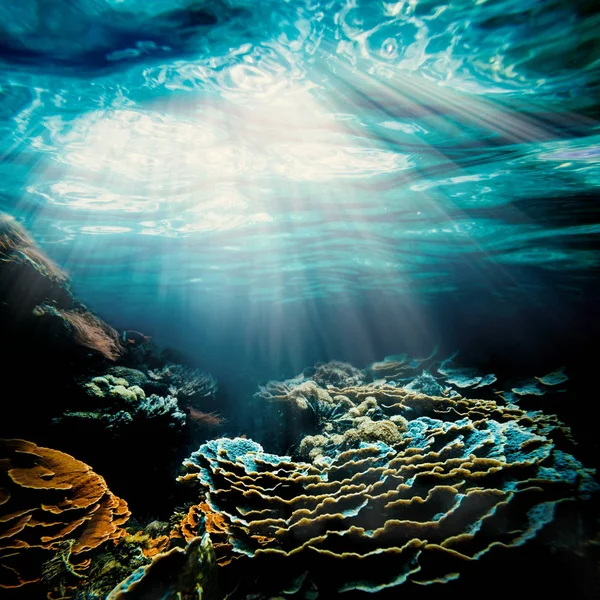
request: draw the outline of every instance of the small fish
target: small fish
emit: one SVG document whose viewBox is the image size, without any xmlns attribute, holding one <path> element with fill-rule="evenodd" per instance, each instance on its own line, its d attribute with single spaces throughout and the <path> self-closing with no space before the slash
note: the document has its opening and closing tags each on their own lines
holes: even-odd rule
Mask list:
<svg viewBox="0 0 600 600">
<path fill-rule="evenodd" d="M 134 345 L 136 345 L 150 342 L 152 339 L 152 337 L 143 334 L 137 331 L 131 330 L 124 330 L 121 337 L 123 343 L 128 343 Z"/>
</svg>

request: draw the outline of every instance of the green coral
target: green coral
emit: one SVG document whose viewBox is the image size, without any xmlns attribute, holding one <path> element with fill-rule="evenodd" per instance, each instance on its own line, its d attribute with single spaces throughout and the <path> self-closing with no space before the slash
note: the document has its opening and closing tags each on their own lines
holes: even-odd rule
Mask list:
<svg viewBox="0 0 600 600">
<path fill-rule="evenodd" d="M 135 392 L 121 385 L 115 385 L 110 389 L 109 394 L 112 397 L 117 398 L 125 402 L 130 403 L 134 403 L 138 401 L 138 398 Z"/>
<path fill-rule="evenodd" d="M 148 383 L 148 377 L 143 372 L 136 369 L 120 366 L 112 367 L 108 371 L 111 376 L 113 376 L 118 379 L 123 379 L 127 381 L 130 386 L 138 386 L 142 387 Z"/>
<path fill-rule="evenodd" d="M 135 395 L 137 400 L 143 400 L 147 397 L 144 391 L 140 386 L 134 385 L 130 387 L 129 386 L 128 391 L 133 392 Z"/>
<path fill-rule="evenodd" d="M 112 386 L 118 386 L 129 387 L 129 382 L 125 379 L 121 377 L 116 377 L 110 374 L 108 374 L 103 377 L 108 381 L 108 383 Z"/>
<path fill-rule="evenodd" d="M 85 390 L 87 395 L 96 398 L 105 398 L 105 393 L 103 390 L 96 382 L 92 381 L 87 383 L 83 386 Z M 101 378 L 96 378 L 99 379 Z"/>
<path fill-rule="evenodd" d="M 90 397 L 99 399 L 109 397 L 128 403 L 134 403 L 145 399 L 146 395 L 143 389 L 138 385 L 132 385 L 125 379 L 121 377 L 117 377 L 111 374 L 105 374 L 107 375 L 94 377 L 88 382 L 82 385 L 86 393 Z"/>
<path fill-rule="evenodd" d="M 99 376 L 91 379 L 91 384 L 95 384 L 98 387 L 103 390 L 108 390 L 110 386 L 110 384 L 107 378 L 103 376 Z"/>
</svg>

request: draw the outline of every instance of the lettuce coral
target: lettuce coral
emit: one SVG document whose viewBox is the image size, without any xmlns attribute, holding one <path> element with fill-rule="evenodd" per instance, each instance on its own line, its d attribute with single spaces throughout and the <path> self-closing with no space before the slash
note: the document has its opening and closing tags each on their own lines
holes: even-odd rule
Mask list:
<svg viewBox="0 0 600 600">
<path fill-rule="evenodd" d="M 186 472 L 179 480 L 197 485 L 203 502 L 196 506 L 220 526 L 215 533 L 209 533 L 219 545 L 225 581 L 253 582 L 230 591 L 234 598 L 261 590 L 265 597 L 303 595 L 307 588 L 324 598 L 347 592 L 381 592 L 405 585 L 449 583 L 472 572 L 470 566 L 531 543 L 550 527 L 563 504 L 587 499 L 598 487 L 591 471 L 558 446 L 568 442 L 568 432 L 556 417 L 503 406 L 493 401 L 455 397 L 439 398 L 404 390 L 392 385 L 364 385 L 327 390 L 329 397 L 344 397 L 354 405 L 342 417 L 329 413 L 336 426 L 299 440 L 299 455 L 310 462 L 265 452 L 260 444 L 244 438 L 223 438 L 205 443 L 184 464 Z M 284 401 L 293 396 L 293 387 L 282 394 Z M 385 418 L 372 419 L 370 413 Z M 312 389 L 311 398 L 320 396 Z"/>
<path fill-rule="evenodd" d="M 63 557 L 64 566 L 75 577 L 80 577 L 90 565 L 89 552 L 110 540 L 116 540 L 126 533 L 122 527 L 130 515 L 127 503 L 111 493 L 102 477 L 93 472 L 89 466 L 65 453 L 22 440 L 9 439 L 0 441 L 0 588 L 16 588 L 38 582 L 42 576 L 43 564 L 60 552 Z"/>
</svg>

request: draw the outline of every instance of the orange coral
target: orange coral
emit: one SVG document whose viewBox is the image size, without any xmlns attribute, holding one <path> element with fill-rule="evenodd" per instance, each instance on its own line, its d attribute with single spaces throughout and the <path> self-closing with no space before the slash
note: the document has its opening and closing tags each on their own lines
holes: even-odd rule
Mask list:
<svg viewBox="0 0 600 600">
<path fill-rule="evenodd" d="M 183 536 L 188 543 L 197 535 L 201 519 L 204 514 L 205 520 L 205 528 L 211 539 L 217 560 L 218 566 L 224 566 L 230 563 L 232 559 L 231 551 L 233 546 L 227 542 L 228 526 L 224 515 L 213 511 L 205 501 L 191 507 L 188 513 L 181 523 L 181 528 Z"/>
<path fill-rule="evenodd" d="M 212 544 L 219 566 L 230 564 L 232 557 L 231 551 L 233 547 L 228 543 L 227 538 L 228 530 L 227 521 L 222 514 L 213 511 L 207 503 L 204 502 L 191 506 L 186 514 L 175 528 L 170 532 L 170 539 L 183 538 L 188 544 L 201 533 L 202 518 L 204 518 L 204 529 L 209 534 Z"/>
<path fill-rule="evenodd" d="M 116 540 L 126 533 L 122 527 L 130 515 L 126 502 L 110 493 L 102 477 L 93 472 L 89 466 L 65 453 L 37 445 L 26 440 L 0 440 L 0 573 L 0 588 L 18 587 L 38 581 L 41 575 L 41 565 L 66 543 L 70 546 L 71 567 L 79 572 L 90 565 L 90 557 L 84 554 L 109 540 Z"/>
<path fill-rule="evenodd" d="M 143 554 L 147 558 L 151 558 L 168 550 L 170 545 L 171 538 L 166 535 L 162 535 L 155 538 L 139 530 L 136 534 L 126 537 L 125 541 L 139 546 Z"/>
</svg>

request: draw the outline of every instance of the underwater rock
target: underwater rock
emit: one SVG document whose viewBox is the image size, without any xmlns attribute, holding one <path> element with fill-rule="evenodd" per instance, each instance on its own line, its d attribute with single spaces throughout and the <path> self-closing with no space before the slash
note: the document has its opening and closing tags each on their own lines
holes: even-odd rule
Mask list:
<svg viewBox="0 0 600 600">
<path fill-rule="evenodd" d="M 90 552 L 110 540 L 116 540 L 125 535 L 123 525 L 130 516 L 127 503 L 111 493 L 102 477 L 96 474 L 89 466 L 67 454 L 22 440 L 0 440 L 0 588 L 16 588 L 39 582 L 42 577 L 55 573 L 70 577 L 74 581 L 81 578 L 90 565 Z"/>
<path fill-rule="evenodd" d="M 55 361 L 77 354 L 83 354 L 82 349 L 93 352 L 105 359 L 116 360 L 123 352 L 117 332 L 90 312 L 84 305 L 76 301 L 71 292 L 66 274 L 47 257 L 43 253 L 23 227 L 10 216 L 0 213 L 0 320 L 6 344 L 10 344 L 13 355 L 17 358 L 25 351 L 29 359 L 40 356 Z"/>
</svg>

